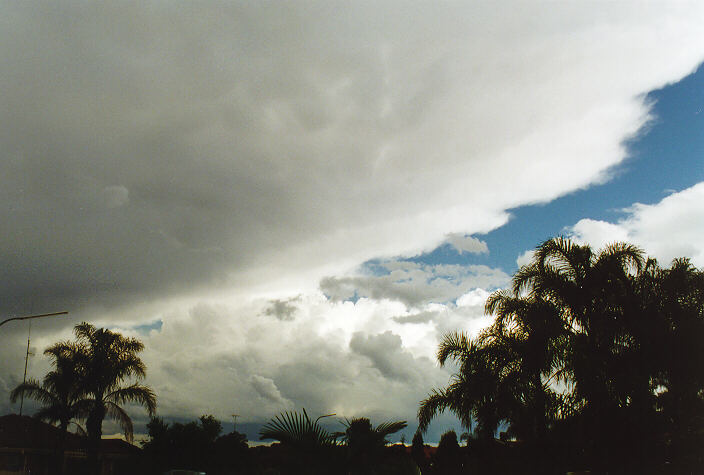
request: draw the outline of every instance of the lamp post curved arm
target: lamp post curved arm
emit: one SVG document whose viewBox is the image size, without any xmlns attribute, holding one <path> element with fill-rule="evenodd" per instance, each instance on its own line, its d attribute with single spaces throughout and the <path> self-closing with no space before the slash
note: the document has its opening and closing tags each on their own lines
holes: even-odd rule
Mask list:
<svg viewBox="0 0 704 475">
<path fill-rule="evenodd" d="M 333 414 L 322 415 L 317 418 L 314 422 L 314 425 L 322 418 L 334 416 L 337 414 L 335 413 L 331 413 Z"/>
<path fill-rule="evenodd" d="M 68 314 L 68 311 L 61 312 L 56 312 L 44 314 L 34 315 L 19 317 L 15 317 L 9 318 L 1 322 L 0 321 L 0 326 L 1 326 L 8 322 L 16 320 L 25 320 L 46 317 L 55 316 Z"/>
</svg>

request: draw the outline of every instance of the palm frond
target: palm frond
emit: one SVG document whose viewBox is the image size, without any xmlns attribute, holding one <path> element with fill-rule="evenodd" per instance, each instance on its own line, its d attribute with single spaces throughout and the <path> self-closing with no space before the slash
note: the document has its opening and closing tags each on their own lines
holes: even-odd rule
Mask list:
<svg viewBox="0 0 704 475">
<path fill-rule="evenodd" d="M 633 268 L 638 272 L 642 270 L 646 263 L 643 250 L 636 246 L 631 244 L 620 242 L 608 244 L 599 254 L 595 265 L 610 265 L 625 270 L 629 266 Z"/>
<path fill-rule="evenodd" d="M 19 385 L 11 392 L 10 397 L 11 402 L 14 403 L 22 397 L 33 399 L 43 404 L 49 405 L 54 404 L 57 402 L 56 396 L 50 392 L 42 385 L 37 381 L 33 379 L 30 379 Z"/>
<path fill-rule="evenodd" d="M 75 421 L 72 421 L 69 423 L 74 425 L 76 429 L 75 433 L 81 436 L 86 437 L 88 435 L 86 430 L 82 425 Z"/>
<path fill-rule="evenodd" d="M 533 290 L 535 282 L 540 275 L 541 271 L 535 262 L 530 264 L 522 266 L 514 275 L 512 282 L 512 291 L 514 295 L 520 295 L 524 292 Z"/>
<path fill-rule="evenodd" d="M 445 389 L 432 389 L 429 395 L 420 402 L 419 408 L 417 416 L 419 423 L 418 431 L 422 433 L 426 432 L 433 418 L 440 413 L 456 405 L 458 401 L 451 392 Z"/>
<path fill-rule="evenodd" d="M 382 437 L 384 438 L 403 429 L 408 425 L 406 421 L 385 421 L 377 426 L 374 430 Z"/>
<path fill-rule="evenodd" d="M 154 415 L 156 408 L 156 396 L 153 390 L 148 387 L 135 383 L 129 386 L 113 390 L 112 392 L 105 396 L 105 400 L 117 404 L 122 404 L 130 402 L 136 402 L 146 407 L 150 416 Z"/>
<path fill-rule="evenodd" d="M 104 404 L 106 416 L 112 419 L 118 423 L 123 431 L 128 442 L 133 443 L 133 425 L 130 417 L 125 410 L 113 402 L 108 401 Z"/>
<path fill-rule="evenodd" d="M 272 439 L 284 443 L 300 446 L 325 446 L 334 444 L 334 436 L 324 429 L 316 422 L 311 421 L 305 409 L 303 409 L 301 414 L 295 411 L 285 411 L 276 416 L 263 426 L 259 433 L 261 440 Z"/>
<path fill-rule="evenodd" d="M 47 406 L 43 406 L 34 413 L 33 417 L 42 421 L 45 421 L 53 424 L 61 422 L 64 415 L 59 407 L 55 405 L 51 405 Z"/>
<path fill-rule="evenodd" d="M 437 356 L 439 362 L 441 366 L 445 364 L 448 359 L 459 361 L 465 358 L 472 346 L 470 338 L 464 332 L 453 332 L 444 335 L 439 345 Z"/>
</svg>

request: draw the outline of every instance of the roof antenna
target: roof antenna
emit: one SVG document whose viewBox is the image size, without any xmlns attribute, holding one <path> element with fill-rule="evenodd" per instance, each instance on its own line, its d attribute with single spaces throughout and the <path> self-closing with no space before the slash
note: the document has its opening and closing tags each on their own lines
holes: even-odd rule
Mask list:
<svg viewBox="0 0 704 475">
<path fill-rule="evenodd" d="M 33 355 L 33 353 L 30 353 L 30 347 L 31 325 L 31 319 L 28 323 L 28 336 L 26 353 L 25 360 L 24 371 L 23 382 L 23 386 L 26 382 L 26 379 L 28 363 L 28 359 L 30 355 Z M 21 394 L 21 400 L 19 414 L 21 417 L 23 409 L 24 391 Z"/>
</svg>

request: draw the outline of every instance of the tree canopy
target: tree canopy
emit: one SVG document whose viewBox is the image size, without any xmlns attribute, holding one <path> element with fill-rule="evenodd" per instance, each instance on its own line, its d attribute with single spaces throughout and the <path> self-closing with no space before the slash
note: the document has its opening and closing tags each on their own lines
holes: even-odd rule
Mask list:
<svg viewBox="0 0 704 475">
<path fill-rule="evenodd" d="M 485 312 L 495 317 L 493 323 L 474 338 L 458 332 L 445 335 L 436 354 L 441 365 L 453 360 L 458 366 L 447 387 L 434 389 L 420 404 L 418 415 L 421 430 L 426 430 L 434 416 L 445 409 L 454 412 L 467 428 L 475 424 L 478 436 L 491 440 L 500 426 L 506 425 L 508 434 L 536 448 L 547 441 L 571 445 L 572 455 L 592 467 L 628 465 L 627 469 L 644 465 L 662 453 L 682 467 L 702 462 L 694 447 L 704 441 L 704 308 L 704 274 L 684 258 L 673 261 L 670 268 L 662 268 L 635 246 L 618 242 L 598 251 L 564 238 L 553 238 L 536 247 L 532 261 L 515 272 L 510 289 L 496 291 L 486 302 Z"/>
</svg>

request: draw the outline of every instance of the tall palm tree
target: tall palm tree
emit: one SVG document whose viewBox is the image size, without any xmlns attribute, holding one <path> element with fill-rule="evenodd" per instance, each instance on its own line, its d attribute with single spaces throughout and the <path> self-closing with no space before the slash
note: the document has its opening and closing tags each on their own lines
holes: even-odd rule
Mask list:
<svg viewBox="0 0 704 475">
<path fill-rule="evenodd" d="M 597 252 L 587 245 L 580 245 L 562 237 L 550 239 L 537 247 L 532 263 L 519 269 L 513 279 L 513 293 L 532 298 L 539 298 L 550 302 L 556 306 L 567 331 L 564 347 L 562 375 L 569 384 L 568 391 L 562 398 L 570 407 L 564 408 L 564 414 L 578 414 L 582 428 L 574 432 L 582 434 L 581 444 L 596 467 L 620 462 L 623 458 L 616 448 L 623 445 L 623 440 L 636 441 L 637 431 L 632 431 L 633 424 L 648 418 L 648 402 L 651 396 L 651 373 L 647 367 L 638 364 L 643 354 L 639 330 L 643 314 L 637 288 L 638 276 L 643 272 L 646 262 L 642 251 L 635 246 L 624 243 L 611 244 Z M 646 452 L 644 443 L 637 449 Z"/>
<path fill-rule="evenodd" d="M 71 353 L 67 353 L 55 345 L 45 350 L 44 354 L 51 357 L 53 370 L 46 374 L 41 384 L 33 378 L 19 385 L 11 393 L 10 398 L 13 403 L 20 397 L 26 397 L 37 400 L 43 405 L 34 416 L 40 419 L 58 425 L 60 432 L 60 437 L 56 449 L 56 458 L 53 469 L 57 473 L 62 473 L 66 436 L 70 424 L 84 418 L 89 405 L 83 397 L 80 385 L 80 377 L 77 358 Z"/>
<path fill-rule="evenodd" d="M 105 417 L 115 420 L 122 428 L 128 441 L 133 440 L 133 428 L 131 418 L 120 405 L 131 402 L 138 403 L 146 408 L 150 416 L 155 414 L 156 406 L 156 397 L 152 389 L 139 383 L 146 376 L 146 367 L 137 354 L 144 349 L 144 345 L 138 340 L 83 322 L 74 328 L 76 342 L 63 342 L 55 345 L 57 350 L 65 353 L 76 359 L 80 372 L 80 386 L 88 407 L 86 417 L 89 458 L 92 469 L 99 470 L 98 454 L 102 435 L 102 423 Z M 131 384 L 124 384 L 133 379 Z"/>
</svg>

